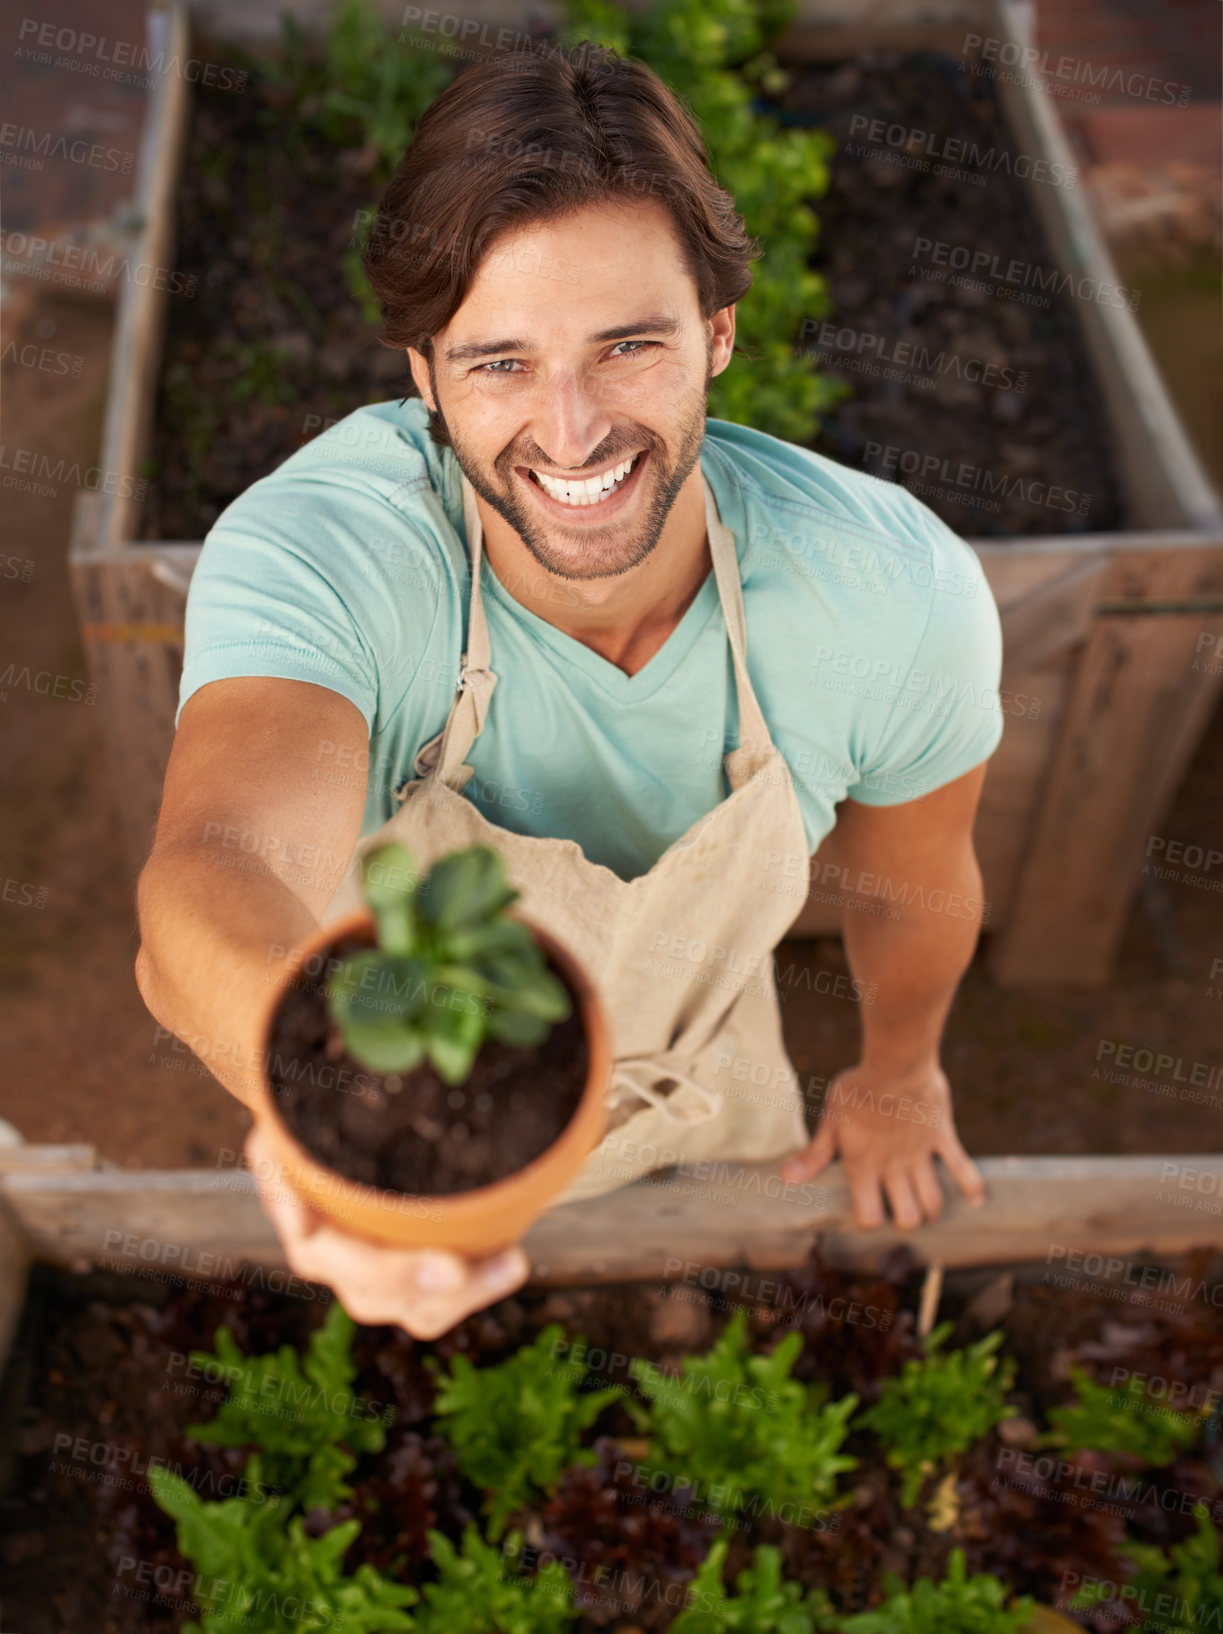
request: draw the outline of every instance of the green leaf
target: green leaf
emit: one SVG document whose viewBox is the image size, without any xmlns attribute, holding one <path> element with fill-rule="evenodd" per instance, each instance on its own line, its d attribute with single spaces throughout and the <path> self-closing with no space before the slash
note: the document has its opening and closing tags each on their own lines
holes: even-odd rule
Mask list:
<svg viewBox="0 0 1223 1634">
<path fill-rule="evenodd" d="M 840 1622 L 825 1592 L 815 1587 L 806 1591 L 799 1582 L 783 1580 L 780 1549 L 764 1544 L 755 1549 L 752 1563 L 736 1575 L 737 1596 L 728 1596 L 723 1585 L 723 1570 L 729 1540 L 721 1536 L 711 1548 L 689 1588 L 687 1604 L 670 1625 L 670 1634 L 817 1634 L 834 1633 Z"/>
<path fill-rule="evenodd" d="M 1029 1596 L 1013 1598 L 1009 1587 L 990 1575 L 967 1576 L 964 1550 L 955 1548 L 949 1557 L 947 1575 L 940 1584 L 924 1578 L 907 1588 L 891 1573 L 885 1580 L 886 1600 L 875 1610 L 841 1620 L 838 1626 L 846 1634 L 1022 1634 L 1034 1615 L 1037 1603 Z"/>
<path fill-rule="evenodd" d="M 1201 1418 L 1193 1413 L 1176 1411 L 1149 1395 L 1145 1381 L 1140 1375 L 1130 1375 L 1123 1390 L 1114 1390 L 1094 1382 L 1082 1367 L 1072 1366 L 1071 1372 L 1077 1403 L 1050 1409 L 1047 1416 L 1053 1430 L 1041 1438 L 1042 1444 L 1058 1446 L 1069 1452 L 1084 1450 L 1127 1453 L 1152 1467 L 1164 1467 L 1195 1444 L 1201 1432 Z"/>
<path fill-rule="evenodd" d="M 1015 1363 L 1011 1357 L 1001 1363 L 994 1353 L 1003 1340 L 1002 1330 L 996 1330 L 972 1346 L 943 1355 L 940 1349 L 952 1331 L 951 1322 L 938 1324 L 926 1340 L 924 1358 L 909 1358 L 898 1376 L 884 1381 L 877 1403 L 860 1418 L 861 1427 L 873 1430 L 884 1447 L 887 1464 L 903 1473 L 901 1501 L 906 1508 L 914 1503 L 926 1477 L 944 1467 L 949 1459 L 974 1445 L 999 1423 L 1017 1411 L 1004 1401 L 1014 1379 Z"/>
<path fill-rule="evenodd" d="M 361 879 L 365 898 L 377 921 L 379 947 L 388 953 L 409 954 L 418 950 L 419 934 L 415 896 L 418 883 L 415 861 L 407 847 L 393 840 L 367 853 L 361 862 Z"/>
<path fill-rule="evenodd" d="M 464 1355 L 452 1357 L 450 1375 L 441 1379 L 434 1406 L 438 1431 L 453 1445 L 463 1475 L 490 1494 L 484 1510 L 490 1518 L 492 1538 L 499 1537 L 510 1515 L 536 1494 L 551 1489 L 564 1466 L 580 1460 L 581 1435 L 609 1402 L 622 1394 L 618 1386 L 588 1393 L 580 1389 L 587 1371 L 584 1364 L 565 1361 L 570 1349 L 559 1324 L 550 1324 L 504 1363 L 476 1369 Z"/>
<path fill-rule="evenodd" d="M 423 1586 L 423 1603 L 415 1618 L 416 1634 L 563 1634 L 581 1615 L 573 1603 L 573 1588 L 567 1572 L 555 1559 L 535 1575 L 517 1572 L 514 1564 L 522 1555 L 522 1533 L 510 1532 L 500 1553 L 481 1538 L 474 1525 L 465 1527 L 459 1552 L 445 1535 L 435 1530 L 428 1531 L 432 1562 L 439 1574 L 437 1581 Z"/>
<path fill-rule="evenodd" d="M 651 1432 L 650 1459 L 666 1461 L 675 1478 L 701 1482 L 727 1492 L 727 1513 L 786 1505 L 816 1507 L 834 1502 L 838 1475 L 856 1467 L 857 1459 L 839 1453 L 859 1398 L 851 1393 L 834 1404 L 825 1404 L 823 1386 L 807 1387 L 789 1376 L 803 1341 L 799 1333 L 789 1333 L 769 1356 L 752 1354 L 744 1308 L 738 1307 L 717 1342 L 704 1357 L 685 1357 L 678 1374 L 663 1374 L 655 1364 L 634 1357 L 629 1370 L 650 1404 L 644 1426 Z"/>
<path fill-rule="evenodd" d="M 500 855 L 487 845 L 476 845 L 440 858 L 433 866 L 418 892 L 418 904 L 421 915 L 442 934 L 447 936 L 476 926 L 516 900 L 520 893 L 508 885 Z"/>
</svg>

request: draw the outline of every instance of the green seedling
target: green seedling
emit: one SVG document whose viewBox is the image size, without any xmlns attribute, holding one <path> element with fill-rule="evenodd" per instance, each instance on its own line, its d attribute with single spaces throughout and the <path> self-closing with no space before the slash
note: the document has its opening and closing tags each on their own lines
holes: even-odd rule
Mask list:
<svg viewBox="0 0 1223 1634">
<path fill-rule="evenodd" d="M 944 1466 L 947 1460 L 975 1444 L 1002 1420 L 1014 1416 L 1017 1410 L 1004 1402 L 1013 1381 L 1015 1366 L 1013 1357 L 1000 1361 L 994 1353 L 1003 1340 L 1002 1330 L 996 1330 L 969 1348 L 942 1354 L 941 1347 L 953 1329 L 951 1322 L 939 1324 L 927 1338 L 924 1358 L 909 1358 L 899 1375 L 884 1382 L 878 1402 L 861 1416 L 861 1426 L 873 1430 L 884 1447 L 887 1464 L 903 1473 L 901 1501 L 906 1509 L 915 1502 L 924 1479 Z"/>
<path fill-rule="evenodd" d="M 833 1501 L 838 1474 L 855 1468 L 857 1460 L 839 1453 L 859 1398 L 852 1393 L 829 1405 L 823 1385 L 805 1385 L 789 1376 L 802 1346 L 802 1335 L 790 1332 L 769 1355 L 752 1355 L 745 1313 L 740 1306 L 708 1354 L 684 1358 L 679 1375 L 663 1374 L 656 1365 L 635 1357 L 629 1370 L 649 1405 L 626 1398 L 625 1407 L 651 1438 L 651 1456 L 663 1459 L 676 1474 L 727 1493 L 729 1510 L 749 1507 L 762 1498 L 776 1504 L 843 1506 L 845 1500 Z"/>
<path fill-rule="evenodd" d="M 608 1402 L 622 1395 L 618 1385 L 591 1392 L 581 1390 L 587 1370 L 584 1364 L 557 1362 L 564 1335 L 558 1323 L 545 1327 L 533 1342 L 502 1363 L 476 1368 L 462 1354 L 452 1357 L 449 1377 L 442 1377 L 434 1405 L 438 1428 L 454 1447 L 463 1475 L 490 1494 L 486 1507 L 493 1539 L 499 1538 L 509 1515 L 538 1493 L 552 1489 L 566 1465 L 594 1463 L 595 1453 L 580 1448 L 580 1438 Z M 439 1363 L 429 1357 L 424 1364 L 436 1375 Z"/>
<path fill-rule="evenodd" d="M 1131 1374 L 1123 1390 L 1114 1390 L 1093 1381 L 1083 1368 L 1075 1366 L 1070 1369 L 1077 1402 L 1048 1410 L 1047 1418 L 1054 1428 L 1040 1439 L 1043 1445 L 1056 1446 L 1072 1453 L 1085 1450 L 1126 1453 L 1153 1467 L 1164 1467 L 1197 1442 L 1201 1428 L 1201 1415 L 1171 1410 L 1148 1395 L 1144 1379 Z"/>
<path fill-rule="evenodd" d="M 361 865 L 364 894 L 377 922 L 378 946 L 342 961 L 327 983 L 330 1012 L 352 1057 L 372 1070 L 389 1075 L 405 1073 L 428 1058 L 444 1082 L 455 1086 L 466 1080 L 485 1038 L 523 1049 L 543 1043 L 554 1024 L 570 1017 L 573 1003 L 564 984 L 547 966 L 545 955 L 526 926 L 503 911 L 521 894 L 508 885 L 500 856 L 490 846 L 478 845 L 440 857 L 423 880 L 418 878 L 412 853 L 396 841 L 368 853 Z"/>
</svg>

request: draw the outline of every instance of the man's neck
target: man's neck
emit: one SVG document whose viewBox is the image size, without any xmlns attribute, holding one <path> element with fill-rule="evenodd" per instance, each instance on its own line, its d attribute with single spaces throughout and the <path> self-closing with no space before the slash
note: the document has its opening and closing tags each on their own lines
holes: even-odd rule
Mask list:
<svg viewBox="0 0 1223 1634">
<path fill-rule="evenodd" d="M 663 646 L 700 590 L 713 566 L 706 527 L 702 477 L 699 462 L 686 480 L 668 516 L 657 546 L 643 561 L 621 575 L 580 581 L 552 573 L 540 564 L 507 522 L 477 495 L 485 554 L 500 583 L 516 601 L 632 676 Z"/>
</svg>

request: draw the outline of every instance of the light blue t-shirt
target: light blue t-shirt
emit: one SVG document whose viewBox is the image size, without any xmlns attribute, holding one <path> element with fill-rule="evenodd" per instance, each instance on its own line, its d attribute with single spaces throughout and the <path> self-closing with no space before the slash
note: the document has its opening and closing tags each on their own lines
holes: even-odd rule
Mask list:
<svg viewBox="0 0 1223 1634">
<path fill-rule="evenodd" d="M 881 806 L 915 799 L 969 771 L 992 753 L 1001 737 L 1001 635 L 995 603 L 975 552 L 905 489 L 747 427 L 709 419 L 700 459 L 721 517 L 736 539 L 746 618 L 748 667 L 761 709 L 794 780 L 812 853 L 835 822 L 835 804 L 845 798 Z M 369 787 L 361 834 L 372 833 L 398 808 L 391 791 L 413 775 L 413 757 L 446 723 L 465 639 L 470 589 L 460 473 L 452 452 L 431 442 L 424 402 L 415 398 L 363 406 L 317 436 L 226 506 L 206 538 L 189 591 L 179 709 L 198 688 L 218 679 L 254 675 L 310 681 L 349 698 L 369 726 Z M 648 871 L 672 842 L 729 794 L 720 759 L 738 743 L 738 707 L 728 638 L 712 570 L 663 647 L 632 677 L 551 623 L 525 583 L 504 587 L 483 557 L 482 583 L 496 684 L 485 726 L 467 758 L 475 772 L 463 791 L 492 823 L 515 832 L 575 840 L 589 858 L 628 880 Z M 321 746 L 315 773 L 323 782 L 354 777 Z M 550 590 L 559 611 L 571 593 L 563 581 Z"/>
</svg>

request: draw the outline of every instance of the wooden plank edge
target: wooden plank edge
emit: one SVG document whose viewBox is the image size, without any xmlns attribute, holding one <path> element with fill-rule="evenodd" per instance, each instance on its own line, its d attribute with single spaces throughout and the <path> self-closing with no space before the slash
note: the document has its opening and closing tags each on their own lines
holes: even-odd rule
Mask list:
<svg viewBox="0 0 1223 1634">
<path fill-rule="evenodd" d="M 776 1165 L 718 1161 L 673 1171 L 662 1181 L 644 1180 L 594 1199 L 554 1208 L 537 1221 L 523 1242 L 532 1262 L 531 1283 L 551 1285 L 678 1277 L 684 1266 L 780 1268 L 800 1264 L 817 1232 L 832 1264 L 870 1269 L 896 1244 L 907 1243 L 920 1262 L 952 1268 L 1044 1260 L 1057 1266 L 1068 1254 L 1122 1256 L 1178 1254 L 1196 1246 L 1223 1245 L 1223 1215 L 1191 1206 L 1196 1199 L 1223 1199 L 1223 1154 L 1164 1154 L 1138 1157 L 988 1157 L 978 1160 L 990 1194 L 982 1209 L 970 1208 L 942 1175 L 945 1204 L 943 1219 L 904 1234 L 889 1226 L 865 1233 L 852 1227 L 849 1188 L 838 1164 L 802 1187 L 782 1183 Z M 235 1260 L 283 1268 L 285 1261 L 248 1172 L 189 1171 L 18 1173 L 0 1178 L 0 1192 L 35 1257 L 81 1269 L 93 1264 L 163 1277 L 220 1277 Z"/>
<path fill-rule="evenodd" d="M 1143 462 L 1122 458 L 1119 473 L 1135 516 L 1149 523 L 1183 522 L 1200 529 L 1223 527 L 1223 504 L 1190 440 L 1141 329 L 1128 307 L 1080 300 L 1074 306 L 1096 366 L 1110 420 L 1122 448 L 1142 446 Z M 1077 185 L 1037 188 L 1033 199 L 1063 271 L 1117 288 L 1122 282 L 1085 190 Z M 997 80 L 998 97 L 1008 124 L 1023 148 L 1077 176 L 1080 172 L 1052 96 L 1033 81 L 1041 72 L 1038 64 L 1033 72 Z M 1035 7 L 1026 0 L 990 0 L 998 38 L 1021 53 L 1035 44 Z M 1177 515 L 1155 516 L 1148 477 L 1153 466 Z"/>
<path fill-rule="evenodd" d="M 128 279 L 119 293 L 100 455 L 102 471 L 136 479 L 146 451 L 143 445 L 151 416 L 167 294 L 152 276 L 145 285 Z M 178 171 L 185 140 L 189 101 L 188 80 L 182 72 L 160 74 L 149 96 L 139 152 L 134 204 L 141 226 L 134 257 L 142 266 L 159 267 L 171 258 L 174 232 L 174 203 Z M 140 504 L 136 492 L 99 494 L 93 548 L 104 550 L 133 531 Z M 165 55 L 171 63 L 185 63 L 190 55 L 190 24 L 183 0 L 168 0 L 167 6 L 149 13 L 165 30 Z"/>
</svg>

